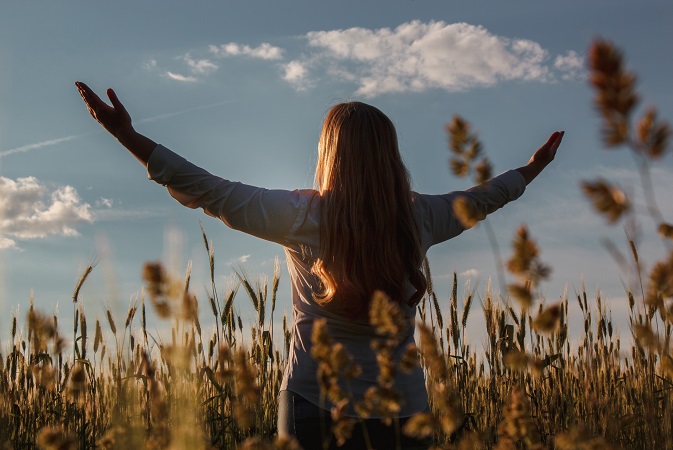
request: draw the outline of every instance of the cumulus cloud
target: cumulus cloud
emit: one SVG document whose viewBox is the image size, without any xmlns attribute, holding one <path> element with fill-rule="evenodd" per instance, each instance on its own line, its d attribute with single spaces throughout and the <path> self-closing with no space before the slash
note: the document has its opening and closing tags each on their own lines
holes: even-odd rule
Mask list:
<svg viewBox="0 0 673 450">
<path fill-rule="evenodd" d="M 0 236 L 0 250 L 16 248 L 16 243 L 14 240 Z"/>
<path fill-rule="evenodd" d="M 308 70 L 307 66 L 303 63 L 297 60 L 293 60 L 288 63 L 283 65 L 283 73 L 284 71 L 283 79 L 288 82 L 294 85 L 299 89 L 303 89 L 307 86 L 306 82 L 308 75 Z"/>
<path fill-rule="evenodd" d="M 64 186 L 58 187 L 50 192 L 48 188 L 33 177 L 13 179 L 0 177 L 0 248 L 9 248 L 17 246 L 13 239 L 29 239 L 42 238 L 53 235 L 68 236 L 77 236 L 75 226 L 82 222 L 92 222 L 94 218 L 90 205 L 82 201 L 73 186 Z"/>
<path fill-rule="evenodd" d="M 309 32 L 304 36 L 308 44 L 314 51 L 305 57 L 315 65 L 317 59 L 326 70 L 326 74 L 350 81 L 354 80 L 358 83 L 357 94 L 369 97 L 392 92 L 418 92 L 436 88 L 448 91 L 462 91 L 473 87 L 490 86 L 505 80 L 545 81 L 551 79 L 550 68 L 545 64 L 549 53 L 534 41 L 495 36 L 483 27 L 462 23 L 448 24 L 442 21 L 425 23 L 418 21 L 411 21 L 394 28 L 368 29 L 359 27 L 339 30 Z"/>
<path fill-rule="evenodd" d="M 165 72 L 165 76 L 173 80 L 181 82 L 192 83 L 196 82 L 199 80 L 197 78 L 193 76 L 189 76 L 176 73 L 170 71 L 166 71 L 168 72 Z"/>
<path fill-rule="evenodd" d="M 263 43 L 257 47 L 251 47 L 248 45 L 243 45 L 233 42 L 221 45 L 220 45 L 221 46 L 211 45 L 210 44 L 209 49 L 211 53 L 219 57 L 240 56 L 247 56 L 267 60 L 277 60 L 282 59 L 284 51 L 282 48 L 274 46 L 268 43 Z"/>
<path fill-rule="evenodd" d="M 217 70 L 220 67 L 208 59 L 196 59 L 192 58 L 189 54 L 185 54 L 182 58 L 189 68 L 192 73 L 197 74 L 203 75 L 207 75 Z"/>
<path fill-rule="evenodd" d="M 565 80 L 580 79 L 583 75 L 585 62 L 583 57 L 571 50 L 564 55 L 560 55 L 555 58 L 554 67 L 561 72 L 561 77 Z"/>
<path fill-rule="evenodd" d="M 354 83 L 354 95 L 373 97 L 388 93 L 421 92 L 436 89 L 453 92 L 491 86 L 506 81 L 544 82 L 580 79 L 583 75 L 584 58 L 572 50 L 560 55 L 553 55 L 539 44 L 531 40 L 496 35 L 482 26 L 463 23 L 448 23 L 441 21 L 423 22 L 416 20 L 391 28 L 368 29 L 360 27 L 308 32 L 298 40 L 300 47 L 292 49 L 292 54 L 286 57 L 287 50 L 265 42 L 255 47 L 234 42 L 210 46 L 206 49 L 194 50 L 180 58 L 188 67 L 163 73 L 176 81 L 193 82 L 216 71 L 218 58 L 245 57 L 271 61 L 283 80 L 298 90 L 305 90 L 327 80 Z M 190 56 L 200 54 L 199 58 Z"/>
</svg>

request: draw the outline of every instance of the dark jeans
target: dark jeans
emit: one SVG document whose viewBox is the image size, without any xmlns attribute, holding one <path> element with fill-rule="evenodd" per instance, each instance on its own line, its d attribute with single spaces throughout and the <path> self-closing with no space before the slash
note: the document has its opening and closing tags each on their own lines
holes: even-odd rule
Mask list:
<svg viewBox="0 0 673 450">
<path fill-rule="evenodd" d="M 305 450 L 320 450 L 324 449 L 335 450 L 363 450 L 367 449 L 386 450 L 425 450 L 433 444 L 432 440 L 419 440 L 405 436 L 401 431 L 408 418 L 400 418 L 397 425 L 386 426 L 378 419 L 367 419 L 355 425 L 351 438 L 339 447 L 331 431 L 332 422 L 329 411 L 322 409 L 300 396 L 290 391 L 281 391 L 279 400 L 278 431 L 280 436 L 289 435 L 294 436 Z"/>
</svg>

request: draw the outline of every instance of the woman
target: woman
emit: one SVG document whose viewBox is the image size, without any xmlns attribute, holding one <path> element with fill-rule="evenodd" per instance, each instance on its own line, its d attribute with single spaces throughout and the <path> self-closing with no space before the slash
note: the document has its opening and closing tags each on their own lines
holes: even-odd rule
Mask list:
<svg viewBox="0 0 673 450">
<path fill-rule="evenodd" d="M 525 166 L 507 172 L 471 190 L 440 195 L 423 195 L 411 192 L 409 176 L 399 154 L 396 132 L 390 120 L 376 108 L 362 103 L 350 102 L 334 106 L 326 117 L 320 138 L 315 190 L 267 190 L 221 179 L 194 165 L 134 130 L 130 116 L 111 89 L 106 92 L 113 106 L 106 105 L 87 85 L 77 82 L 77 87 L 92 116 L 147 167 L 150 179 L 166 186 L 173 197 L 189 208 L 200 207 L 232 228 L 281 244 L 285 249 L 291 279 L 294 323 L 290 354 L 281 389 L 278 426 L 280 435 L 294 435 L 305 449 L 322 448 L 326 441 L 324 431 L 329 429 L 331 403 L 322 395 L 316 375 L 319 366 L 311 355 L 311 335 L 315 322 L 323 318 L 331 339 L 342 344 L 361 368 L 361 373 L 344 385 L 354 401 L 361 399 L 368 388 L 376 384 L 378 369 L 375 353 L 369 343 L 377 336 L 367 319 L 368 306 L 374 292 L 383 291 L 401 306 L 408 325 L 394 350 L 393 359 L 397 361 L 414 338 L 415 306 L 425 293 L 426 281 L 419 268 L 429 247 L 459 235 L 465 229 L 452 212 L 453 200 L 463 196 L 484 216 L 520 196 L 526 187 L 553 159 L 563 137 L 563 132 L 555 132 Z M 346 448 L 365 448 L 365 440 L 375 448 L 425 448 L 428 444 L 401 436 L 381 423 L 375 410 L 354 432 Z M 409 372 L 397 371 L 393 385 L 401 394 L 399 422 L 427 408 L 427 396 L 422 369 L 418 366 Z M 346 410 L 346 415 L 357 416 L 353 410 Z"/>
</svg>

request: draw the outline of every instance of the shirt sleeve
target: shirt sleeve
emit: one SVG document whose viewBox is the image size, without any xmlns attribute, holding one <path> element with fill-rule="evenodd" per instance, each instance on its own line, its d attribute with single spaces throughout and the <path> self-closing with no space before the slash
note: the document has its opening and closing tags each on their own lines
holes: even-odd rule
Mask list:
<svg viewBox="0 0 673 450">
<path fill-rule="evenodd" d="M 485 216 L 495 211 L 511 201 L 518 199 L 524 193 L 526 185 L 524 177 L 517 170 L 510 170 L 480 185 L 465 191 L 458 191 L 440 195 L 432 195 L 418 194 L 416 201 L 421 209 L 422 243 L 426 250 L 431 246 L 445 241 L 458 235 L 466 229 L 454 213 L 453 204 L 456 199 L 462 197 L 471 203 L 478 215 Z"/>
<path fill-rule="evenodd" d="M 270 190 L 220 178 L 193 164 L 161 145 L 157 145 L 148 162 L 148 178 L 167 187 L 170 195 L 183 205 L 192 208 L 203 208 L 205 213 L 221 220 L 229 227 L 260 238 L 285 245 L 305 214 L 309 197 L 305 191 Z"/>
</svg>

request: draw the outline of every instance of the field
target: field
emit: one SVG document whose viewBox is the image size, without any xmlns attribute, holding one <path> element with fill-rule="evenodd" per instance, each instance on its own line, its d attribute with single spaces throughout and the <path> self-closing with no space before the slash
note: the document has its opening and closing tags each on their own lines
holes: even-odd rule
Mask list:
<svg viewBox="0 0 673 450">
<path fill-rule="evenodd" d="M 642 273 L 636 244 L 629 240 L 630 265 L 642 281 L 638 291 L 627 290 L 632 338 L 625 342 L 613 335 L 613 324 L 600 296 L 590 297 L 584 292 L 549 305 L 536 299 L 536 286 L 549 272 L 538 258 L 539 249 L 524 226 L 514 236 L 511 257 L 501 265 L 515 280 L 504 294 L 490 290 L 458 299 L 458 282 L 455 276 L 448 311 L 441 309 L 430 282 L 428 292 L 419 307 L 417 331 L 419 348 L 408 348 L 409 358 L 392 362 L 386 349 L 395 344 L 396 305 L 380 294 L 372 300 L 372 321 L 380 333 L 379 384 L 365 400 L 348 398 L 330 388 L 334 377 L 349 376 L 349 358 L 316 326 L 313 337 L 325 392 L 338 400 L 377 409 L 395 423 L 396 397 L 389 373 L 420 362 L 425 372 L 432 412 L 416 415 L 400 433 L 435 437 L 437 448 L 639 448 L 673 448 L 673 366 L 671 336 L 673 329 L 673 227 L 663 220 L 648 186 L 648 163 L 664 155 L 670 131 L 652 108 L 632 127 L 630 114 L 636 102 L 632 75 L 623 68 L 620 54 L 610 43 L 597 41 L 590 52 L 591 81 L 596 90 L 595 103 L 604 120 L 604 143 L 608 146 L 626 146 L 635 153 L 648 203 L 648 214 L 655 219 L 668 258 L 652 264 L 650 273 Z M 282 335 L 273 326 L 279 275 L 277 267 L 269 284 L 253 282 L 240 274 L 238 288 L 220 293 L 215 282 L 215 257 L 204 232 L 212 285 L 208 298 L 198 300 L 190 291 L 191 266 L 179 281 L 158 263 L 147 263 L 143 269 L 145 296 L 129 309 L 123 323 L 107 309 L 105 321 L 89 321 L 79 301 L 80 289 L 95 266 L 87 267 L 73 291 L 74 330 L 59 330 L 57 317 L 30 308 L 21 333 L 22 318 L 13 317 L 8 352 L 0 356 L 0 446 L 5 449 L 134 448 L 192 448 L 295 449 L 298 444 L 276 438 L 277 396 L 288 352 L 291 318 L 283 318 Z M 449 127 L 456 175 L 486 176 L 488 165 L 478 152 L 479 144 L 468 123 L 456 117 Z M 597 212 L 613 223 L 635 217 L 625 193 L 605 180 L 584 183 L 583 189 Z M 483 311 L 489 344 L 477 351 L 466 342 L 467 317 L 478 301 Z M 171 327 L 171 338 L 164 343 L 147 331 L 147 316 L 149 307 Z M 568 306 L 576 301 L 584 317 L 584 333 L 580 336 L 568 336 Z M 253 326 L 244 327 L 233 303 L 247 301 L 252 300 L 258 318 Z M 357 419 L 342 417 L 335 410 L 334 440 L 345 439 Z M 211 310 L 215 331 L 205 333 L 197 315 L 198 304 Z M 468 225 L 477 220 L 467 208 L 455 207 Z M 424 269 L 431 282 L 429 266 Z"/>
</svg>

